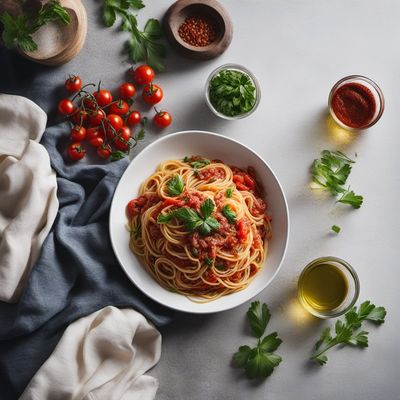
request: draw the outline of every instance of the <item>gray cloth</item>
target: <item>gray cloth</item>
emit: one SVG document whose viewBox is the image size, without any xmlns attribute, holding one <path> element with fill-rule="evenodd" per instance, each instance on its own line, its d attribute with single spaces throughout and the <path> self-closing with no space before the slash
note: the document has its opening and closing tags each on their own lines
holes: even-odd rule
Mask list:
<svg viewBox="0 0 400 400">
<path fill-rule="evenodd" d="M 57 174 L 59 206 L 59 212 L 51 232 L 44 243 L 41 254 L 31 273 L 25 290 L 19 302 L 15 304 L 0 303 L 0 398 L 4 400 L 17 398 L 34 374 L 51 353 L 69 323 L 79 318 L 109 305 L 120 307 L 130 306 L 143 314 L 157 326 L 162 326 L 171 320 L 172 312 L 160 306 L 145 296 L 130 282 L 118 263 L 111 247 L 108 230 L 109 207 L 116 184 L 128 164 L 128 160 L 124 159 L 113 163 L 91 164 L 83 162 L 74 163 L 68 161 L 65 153 L 68 142 L 68 125 L 64 123 L 47 129 L 42 139 L 42 143 L 49 152 L 52 165 Z"/>
</svg>

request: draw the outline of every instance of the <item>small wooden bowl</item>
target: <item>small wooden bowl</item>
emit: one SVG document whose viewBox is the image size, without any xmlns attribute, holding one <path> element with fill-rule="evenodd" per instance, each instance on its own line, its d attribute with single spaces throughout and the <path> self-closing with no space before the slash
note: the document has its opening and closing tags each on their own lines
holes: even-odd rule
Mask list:
<svg viewBox="0 0 400 400">
<path fill-rule="evenodd" d="M 220 55 L 227 49 L 231 42 L 233 33 L 233 27 L 231 19 L 226 9 L 216 0 L 178 0 L 168 9 L 164 17 L 163 22 L 165 32 L 168 39 L 175 48 L 183 55 L 189 58 L 206 60 L 214 58 Z M 216 39 L 210 44 L 206 46 L 200 47 L 193 46 L 183 40 L 178 33 L 179 28 L 185 20 L 185 19 L 191 16 L 198 16 L 206 18 L 212 22 L 216 30 Z"/>
<path fill-rule="evenodd" d="M 68 62 L 77 55 L 82 48 L 86 39 L 87 29 L 87 15 L 84 7 L 80 0 L 61 0 L 61 5 L 65 7 L 70 16 L 70 22 L 67 26 L 59 22 L 52 22 L 42 27 L 33 34 L 33 38 L 38 45 L 38 49 L 32 52 L 20 52 L 24 57 L 35 62 L 47 65 L 60 65 Z"/>
</svg>

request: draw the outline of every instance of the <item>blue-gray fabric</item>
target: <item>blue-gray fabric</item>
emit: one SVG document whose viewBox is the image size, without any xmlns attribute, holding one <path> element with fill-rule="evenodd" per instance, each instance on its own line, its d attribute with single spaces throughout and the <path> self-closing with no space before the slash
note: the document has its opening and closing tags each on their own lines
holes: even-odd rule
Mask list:
<svg viewBox="0 0 400 400">
<path fill-rule="evenodd" d="M 108 230 L 109 208 L 115 188 L 128 163 L 128 159 L 102 164 L 73 163 L 68 161 L 65 152 L 68 141 L 68 125 L 64 123 L 47 128 L 41 142 L 48 150 L 53 168 L 57 174 L 59 211 L 53 227 L 42 248 L 42 252 L 31 273 L 27 285 L 19 302 L 15 304 L 0 303 L 0 400 L 16 399 L 41 365 L 49 356 L 56 345 L 66 327 L 73 321 L 108 305 L 120 307 L 130 306 L 142 313 L 157 326 L 165 325 L 172 319 L 172 311 L 165 309 L 142 294 L 129 280 L 119 265 L 111 247 Z"/>
</svg>

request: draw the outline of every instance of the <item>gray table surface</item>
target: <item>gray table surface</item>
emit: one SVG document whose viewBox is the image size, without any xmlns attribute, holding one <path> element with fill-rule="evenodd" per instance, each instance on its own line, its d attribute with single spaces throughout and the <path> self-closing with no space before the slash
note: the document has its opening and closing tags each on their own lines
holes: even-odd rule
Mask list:
<svg viewBox="0 0 400 400">
<path fill-rule="evenodd" d="M 245 0 L 223 0 L 234 22 L 234 37 L 230 48 L 220 58 L 206 62 L 191 61 L 180 57 L 170 49 L 165 73 L 157 79 L 165 89 L 164 107 L 174 114 L 174 123 L 167 132 L 191 129 L 209 130 L 234 138 L 255 149 L 267 160 L 279 177 L 287 196 L 291 218 L 291 234 L 288 251 L 281 271 L 272 284 L 256 298 L 269 304 L 272 314 L 268 330 L 277 330 L 284 343 L 278 349 L 284 360 L 267 381 L 258 383 L 248 381 L 231 364 L 232 354 L 239 346 L 253 341 L 245 322 L 245 314 L 250 302 L 230 311 L 206 316 L 185 315 L 163 331 L 163 350 L 160 362 L 150 373 L 160 381 L 158 400 L 253 399 L 286 400 L 350 399 L 355 400 L 400 400 L 400 355 L 397 344 L 400 325 L 398 271 L 400 220 L 397 201 L 400 194 L 400 180 L 398 170 L 398 118 L 400 107 L 400 52 L 398 46 L 400 31 L 400 2 L 396 0 L 295 0 L 289 1 Z M 328 364 L 324 368 L 307 363 L 310 352 L 323 327 L 333 323 L 311 318 L 299 308 L 294 294 L 298 275 L 304 265 L 314 258 L 326 255 L 338 256 L 350 262 L 358 272 L 361 283 L 360 301 L 368 299 L 388 309 L 387 323 L 380 327 L 370 327 L 370 348 L 363 350 L 348 348 L 331 351 Z M 326 120 L 326 106 L 329 89 L 339 78 L 350 74 L 363 74 L 377 81 L 385 93 L 386 109 L 381 121 L 367 132 L 359 135 L 348 135 L 332 130 Z M 128 65 L 120 54 L 126 35 L 116 30 L 103 28 L 99 20 L 99 2 L 86 0 L 90 29 L 83 51 L 69 64 L 46 72 L 52 81 L 62 82 L 69 73 L 79 73 L 85 81 L 100 79 L 112 89 L 119 84 Z M 236 122 L 227 122 L 214 117 L 207 109 L 203 99 L 204 82 L 212 69 L 226 62 L 242 63 L 254 72 L 260 81 L 263 95 L 259 109 L 252 117 Z M 324 148 L 345 150 L 350 156 L 357 152 L 357 161 L 350 178 L 351 186 L 366 198 L 360 211 L 336 206 L 333 201 L 318 199 L 308 188 L 310 163 Z M 146 9 L 140 11 L 139 22 L 151 17 L 161 18 L 172 0 L 146 0 Z M 159 137 L 161 133 L 149 132 L 145 145 Z M 335 223 L 343 229 L 337 237 L 329 229 Z M 43 84 L 43 79 L 36 78 L 31 85 Z"/>
</svg>

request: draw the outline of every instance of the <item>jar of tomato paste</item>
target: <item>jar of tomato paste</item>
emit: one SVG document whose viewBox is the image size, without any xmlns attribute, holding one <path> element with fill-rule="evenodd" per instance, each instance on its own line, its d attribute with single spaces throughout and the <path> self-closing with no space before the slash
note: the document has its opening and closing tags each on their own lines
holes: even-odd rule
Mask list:
<svg viewBox="0 0 400 400">
<path fill-rule="evenodd" d="M 378 85 L 370 79 L 366 77 L 358 75 L 352 75 L 339 80 L 330 91 L 328 103 L 330 113 L 334 120 L 341 126 L 347 129 L 354 130 L 360 130 L 369 128 L 379 120 L 384 110 L 384 97 L 382 92 Z"/>
</svg>

